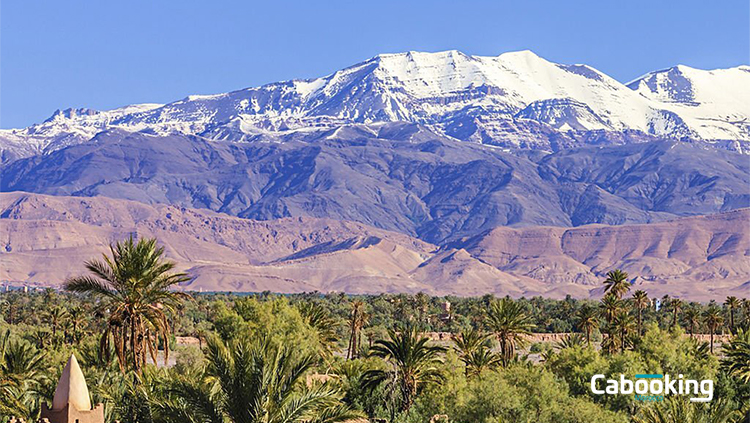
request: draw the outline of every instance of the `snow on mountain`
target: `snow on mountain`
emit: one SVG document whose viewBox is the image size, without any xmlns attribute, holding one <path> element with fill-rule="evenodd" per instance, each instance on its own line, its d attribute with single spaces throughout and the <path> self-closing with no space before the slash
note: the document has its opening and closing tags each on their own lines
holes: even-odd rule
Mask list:
<svg viewBox="0 0 750 423">
<path fill-rule="evenodd" d="M 707 139 L 723 139 L 746 140 L 750 137 L 750 73 L 750 66 L 745 65 L 733 68 L 707 71 L 680 65 L 668 69 L 652 72 L 627 84 L 627 86 L 648 100 L 660 104 L 662 109 L 673 113 L 702 138 Z"/>
<path fill-rule="evenodd" d="M 586 65 L 563 65 L 550 62 L 529 51 L 511 52 L 495 57 L 469 56 L 457 50 L 435 53 L 412 52 L 380 55 L 322 78 L 287 81 L 215 95 L 192 96 L 166 105 L 148 104 L 130 106 L 105 112 L 77 109 L 59 111 L 45 122 L 24 129 L 0 131 L 0 146 L 16 155 L 52 150 L 89 139 L 99 131 L 112 128 L 163 134 L 178 132 L 225 140 L 251 140 L 259 135 L 350 124 L 401 121 L 423 124 L 454 138 L 509 147 L 550 149 L 589 139 L 602 140 L 601 134 L 617 134 L 621 137 L 663 137 L 740 143 L 732 148 L 740 151 L 750 140 L 750 66 L 704 71 L 682 66 L 650 73 L 626 85 Z"/>
<path fill-rule="evenodd" d="M 43 122 L 23 129 L 0 130 L 0 162 L 6 161 L 6 155 L 15 156 L 22 156 L 55 150 L 87 141 L 98 133 L 106 129 L 116 121 L 130 115 L 140 113 L 164 106 L 161 104 L 137 104 L 107 111 L 99 111 L 85 108 L 58 110 L 49 118 Z M 130 126 L 129 130 L 142 130 L 148 127 L 144 124 Z"/>
<path fill-rule="evenodd" d="M 439 125 L 454 114 L 469 109 L 482 109 L 484 115 L 511 120 L 516 113 L 537 102 L 558 99 L 573 100 L 568 104 L 557 104 L 557 113 L 565 113 L 573 103 L 588 105 L 599 118 L 580 120 L 579 125 L 586 130 L 602 129 L 617 130 L 629 128 L 646 130 L 648 103 L 627 87 L 589 67 L 556 65 L 541 58 L 528 51 L 509 53 L 496 57 L 474 57 L 455 51 L 439 53 L 410 53 L 381 55 L 367 61 L 320 79 L 277 83 L 216 96 L 192 97 L 146 112 L 123 122 L 144 121 L 154 125 L 170 125 L 175 121 L 190 122 L 195 132 L 238 117 L 258 128 L 275 130 L 305 126 L 327 120 L 336 123 L 369 123 L 381 121 L 404 121 Z"/>
</svg>

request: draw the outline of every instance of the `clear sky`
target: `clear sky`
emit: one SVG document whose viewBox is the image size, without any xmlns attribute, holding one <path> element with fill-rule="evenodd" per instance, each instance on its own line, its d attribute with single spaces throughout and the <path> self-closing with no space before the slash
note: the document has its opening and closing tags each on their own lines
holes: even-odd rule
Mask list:
<svg viewBox="0 0 750 423">
<path fill-rule="evenodd" d="M 437 51 L 455 49 L 474 55 L 496 55 L 508 51 L 529 49 L 549 60 L 564 63 L 586 63 L 624 82 L 653 70 L 681 64 L 708 69 L 748 64 L 750 51 L 750 2 L 746 0 L 696 1 L 692 0 L 500 1 L 373 1 L 220 1 L 161 0 L 95 1 L 60 1 L 0 0 L 0 128 L 21 127 L 46 119 L 55 109 L 73 107 L 108 109 L 134 103 L 175 101 L 189 94 L 213 94 L 286 79 L 322 76 L 380 53 L 407 51 Z"/>
</svg>

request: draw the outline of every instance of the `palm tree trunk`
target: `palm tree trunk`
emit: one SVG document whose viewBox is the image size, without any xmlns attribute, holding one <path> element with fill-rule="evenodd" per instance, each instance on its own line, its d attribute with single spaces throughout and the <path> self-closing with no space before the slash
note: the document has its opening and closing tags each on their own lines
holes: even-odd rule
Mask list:
<svg viewBox="0 0 750 423">
<path fill-rule="evenodd" d="M 139 361 L 138 353 L 136 347 L 137 343 L 136 338 L 136 324 L 135 319 L 131 317 L 130 338 L 132 356 L 134 369 L 136 373 L 140 374 Z"/>
<path fill-rule="evenodd" d="M 642 330 L 642 309 L 639 305 L 638 310 L 638 335 L 641 336 L 643 335 Z"/>
<path fill-rule="evenodd" d="M 147 355 L 146 334 L 144 328 L 143 322 L 139 318 L 139 324 L 137 328 L 139 333 L 138 338 L 139 358 L 141 367 L 147 365 Z"/>
<path fill-rule="evenodd" d="M 353 349 L 353 357 L 355 358 L 359 358 L 359 354 L 361 335 L 359 324 L 356 329 L 355 339 Z"/>
<path fill-rule="evenodd" d="M 506 368 L 509 365 L 512 358 L 512 347 L 510 343 L 510 339 L 505 336 L 503 336 L 500 343 L 502 358 L 503 356 L 503 363 Z"/>
<path fill-rule="evenodd" d="M 350 326 L 350 330 L 351 330 L 349 342 L 347 351 L 347 355 L 346 359 L 348 360 L 353 359 L 353 347 L 355 336 L 356 336 L 355 331 L 354 323 L 352 322 Z"/>
<path fill-rule="evenodd" d="M 415 381 L 407 379 L 409 377 L 405 375 L 402 384 L 402 398 L 403 402 L 402 407 L 402 411 L 405 412 L 409 410 L 413 404 L 415 398 L 417 394 L 417 387 Z"/>
<path fill-rule="evenodd" d="M 123 374 L 126 373 L 126 356 L 125 347 L 127 343 L 127 329 L 124 325 L 116 329 L 120 333 L 117 333 L 115 341 L 115 348 L 120 369 Z"/>
</svg>

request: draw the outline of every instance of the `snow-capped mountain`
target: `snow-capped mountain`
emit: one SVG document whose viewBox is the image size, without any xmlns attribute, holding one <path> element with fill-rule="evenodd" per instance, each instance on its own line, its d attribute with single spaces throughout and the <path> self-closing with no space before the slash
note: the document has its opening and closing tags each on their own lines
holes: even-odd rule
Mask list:
<svg viewBox="0 0 750 423">
<path fill-rule="evenodd" d="M 660 105 L 659 113 L 665 116 L 670 115 L 680 119 L 702 139 L 725 139 L 746 140 L 750 139 L 750 66 L 745 65 L 733 68 L 708 71 L 691 68 L 683 65 L 679 65 L 668 69 L 652 72 L 627 84 L 632 89 L 645 98 Z M 655 131 L 668 131 L 668 128 L 654 128 Z"/>
<path fill-rule="evenodd" d="M 563 65 L 550 62 L 528 51 L 506 53 L 496 57 L 470 56 L 457 51 L 448 52 L 384 54 L 321 78 L 281 82 L 217 95 L 192 96 L 166 105 L 150 104 L 136 105 L 103 112 L 81 109 L 59 111 L 45 122 L 23 129 L 0 131 L 0 144 L 7 154 L 26 155 L 86 141 L 102 130 L 114 128 L 164 135 L 175 132 L 198 135 L 211 139 L 246 141 L 266 135 L 352 124 L 404 121 L 426 125 L 436 131 L 458 139 L 515 148 L 537 148 L 547 150 L 589 142 L 626 142 L 630 140 L 673 138 L 721 142 L 736 150 L 746 150 L 750 139 L 750 66 L 707 71 L 681 66 L 650 73 L 626 85 L 586 65 Z"/>
</svg>

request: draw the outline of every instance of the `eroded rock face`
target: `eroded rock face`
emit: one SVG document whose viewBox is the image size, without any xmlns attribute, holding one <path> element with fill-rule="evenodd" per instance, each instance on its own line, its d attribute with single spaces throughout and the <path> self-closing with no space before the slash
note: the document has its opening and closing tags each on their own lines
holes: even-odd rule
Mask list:
<svg viewBox="0 0 750 423">
<path fill-rule="evenodd" d="M 668 294 L 690 299 L 703 300 L 750 294 L 749 228 L 750 209 L 659 223 L 615 226 L 591 225 L 574 228 L 550 227 L 498 228 L 439 247 L 399 233 L 382 230 L 358 223 L 312 218 L 286 218 L 259 222 L 201 210 L 112 199 L 7 193 L 0 195 L 0 238 L 5 241 L 0 280 L 43 286 L 58 286 L 69 276 L 85 273 L 83 262 L 106 251 L 109 242 L 134 234 L 158 237 L 168 255 L 196 278 L 182 288 L 209 291 L 343 291 L 351 293 L 420 292 L 435 294 L 521 296 L 541 295 L 587 297 L 600 295 L 602 276 L 614 267 L 629 271 L 637 288 L 655 295 Z"/>
<path fill-rule="evenodd" d="M 280 143 L 232 143 L 182 136 L 157 137 L 116 131 L 99 134 L 92 142 L 16 161 L 0 168 L 0 190 L 33 192 L 56 195 L 100 196 L 212 210 L 242 217 L 262 220 L 303 216 L 354 221 L 415 236 L 432 243 L 440 244 L 503 226 L 575 226 L 594 223 L 615 224 L 656 222 L 681 216 L 715 213 L 750 206 L 750 163 L 745 156 L 681 142 L 656 142 L 618 146 L 569 149 L 551 154 L 522 157 L 491 148 L 448 140 L 415 125 L 400 125 L 381 127 L 377 134 L 360 127 L 306 134 L 304 140 L 289 139 Z"/>
</svg>

